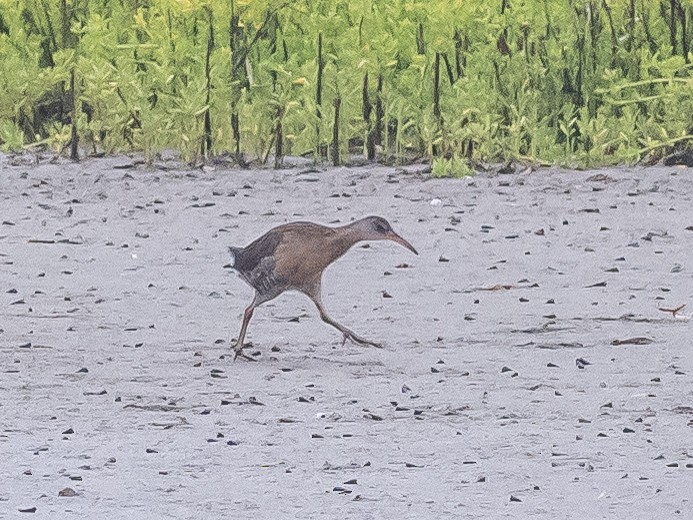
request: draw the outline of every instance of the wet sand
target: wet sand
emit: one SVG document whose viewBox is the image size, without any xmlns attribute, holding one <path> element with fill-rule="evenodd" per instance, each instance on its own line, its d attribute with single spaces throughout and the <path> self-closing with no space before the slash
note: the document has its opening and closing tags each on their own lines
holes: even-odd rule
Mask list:
<svg viewBox="0 0 693 520">
<path fill-rule="evenodd" d="M 434 180 L 421 173 L 423 166 L 269 170 L 179 169 L 171 162 L 149 170 L 125 157 L 36 165 L 0 156 L 0 518 L 433 518 L 693 518 L 693 335 L 689 318 L 693 267 L 693 179 L 690 168 L 664 167 L 569 171 L 549 169 L 512 175 L 484 174 L 462 180 Z M 353 249 L 324 273 L 323 300 L 334 318 L 369 339 L 384 341 L 382 350 L 341 343 L 340 333 L 321 322 L 312 303 L 303 295 L 287 294 L 257 309 L 247 335 L 258 362 L 233 362 L 228 350 L 253 291 L 228 268 L 227 245 L 245 245 L 274 225 L 299 219 L 340 225 L 368 214 L 382 215 L 421 252 L 418 258 L 397 244 L 380 242 Z"/>
</svg>

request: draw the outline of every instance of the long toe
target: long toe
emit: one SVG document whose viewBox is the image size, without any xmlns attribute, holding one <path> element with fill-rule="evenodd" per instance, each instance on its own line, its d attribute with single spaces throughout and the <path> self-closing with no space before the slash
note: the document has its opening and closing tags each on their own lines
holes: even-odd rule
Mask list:
<svg viewBox="0 0 693 520">
<path fill-rule="evenodd" d="M 382 349 L 384 344 L 380 343 L 362 339 L 362 343 L 366 345 L 373 346 L 371 347 Z"/>
<path fill-rule="evenodd" d="M 344 336 L 347 337 L 356 343 L 363 345 L 371 346 L 377 348 L 383 348 L 382 344 L 371 341 L 361 337 L 353 333 Z"/>
</svg>

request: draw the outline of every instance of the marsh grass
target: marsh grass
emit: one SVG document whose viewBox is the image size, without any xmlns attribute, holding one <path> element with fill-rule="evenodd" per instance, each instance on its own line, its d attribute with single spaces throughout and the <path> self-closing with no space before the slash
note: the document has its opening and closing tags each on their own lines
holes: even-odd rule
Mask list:
<svg viewBox="0 0 693 520">
<path fill-rule="evenodd" d="M 459 157 L 444 158 L 440 157 L 437 157 L 432 160 L 431 173 L 432 177 L 443 178 L 449 177 L 454 178 L 460 178 L 475 175 L 475 171 L 468 163 L 468 162 Z"/>
<path fill-rule="evenodd" d="M 324 0 L 164 0 L 109 2 L 94 0 L 51 2 L 0 0 L 0 147 L 5 151 L 45 145 L 59 154 L 140 150 L 150 159 L 165 149 L 178 149 L 187 161 L 228 152 L 240 164 L 273 160 L 279 168 L 284 154 L 311 155 L 318 161 L 343 162 L 357 147 L 368 160 L 417 156 L 430 158 L 437 172 L 462 172 L 461 163 L 516 160 L 589 166 L 657 159 L 674 147 L 691 147 L 693 128 L 693 87 L 690 42 L 693 31 L 693 0 L 538 0 L 482 2 L 455 0 L 328 1 Z"/>
</svg>

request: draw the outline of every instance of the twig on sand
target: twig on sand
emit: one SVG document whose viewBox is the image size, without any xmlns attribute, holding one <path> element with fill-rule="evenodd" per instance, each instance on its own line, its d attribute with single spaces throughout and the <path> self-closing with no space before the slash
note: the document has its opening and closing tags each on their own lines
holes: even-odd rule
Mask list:
<svg viewBox="0 0 693 520">
<path fill-rule="evenodd" d="M 497 284 L 490 287 L 482 287 L 477 290 L 484 291 L 491 291 L 508 290 L 513 289 L 518 287 L 519 286 L 508 284 Z"/>
<path fill-rule="evenodd" d="M 496 284 L 489 287 L 475 287 L 471 289 L 464 291 L 464 292 L 468 293 L 480 291 L 494 291 L 509 290 L 521 287 L 517 285 L 505 284 Z"/>
<path fill-rule="evenodd" d="M 525 280 L 517 284 L 496 284 L 491 286 L 485 287 L 473 287 L 462 292 L 466 293 L 470 293 L 480 291 L 487 291 L 491 292 L 518 289 L 527 289 L 536 288 L 540 286 L 536 283 L 530 283 Z"/>
<path fill-rule="evenodd" d="M 676 317 L 677 313 L 678 313 L 687 306 L 685 305 L 687 304 L 682 304 L 677 307 L 673 308 L 666 308 L 660 307 L 657 309 L 664 312 L 668 312 L 672 313 L 673 317 Z"/>
<path fill-rule="evenodd" d="M 620 345 L 647 345 L 653 343 L 654 340 L 646 337 L 634 337 L 630 338 L 621 340 L 616 339 L 611 342 L 611 345 L 617 346 Z"/>
</svg>

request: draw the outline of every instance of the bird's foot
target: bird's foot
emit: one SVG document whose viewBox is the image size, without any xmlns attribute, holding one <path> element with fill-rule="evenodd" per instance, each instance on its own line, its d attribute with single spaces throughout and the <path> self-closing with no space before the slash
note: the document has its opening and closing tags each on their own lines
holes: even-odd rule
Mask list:
<svg viewBox="0 0 693 520">
<path fill-rule="evenodd" d="M 232 360 L 236 361 L 236 359 L 240 357 L 248 361 L 253 361 L 253 362 L 257 361 L 257 360 L 250 356 L 249 356 L 243 352 L 244 345 L 236 345 L 236 347 L 234 347 L 234 359 Z"/>
<path fill-rule="evenodd" d="M 349 331 L 350 332 L 344 332 L 343 340 L 342 345 L 344 345 L 348 339 L 358 344 L 363 345 L 371 346 L 377 348 L 383 348 L 382 344 L 371 341 L 361 337 L 354 333 Z"/>
</svg>

